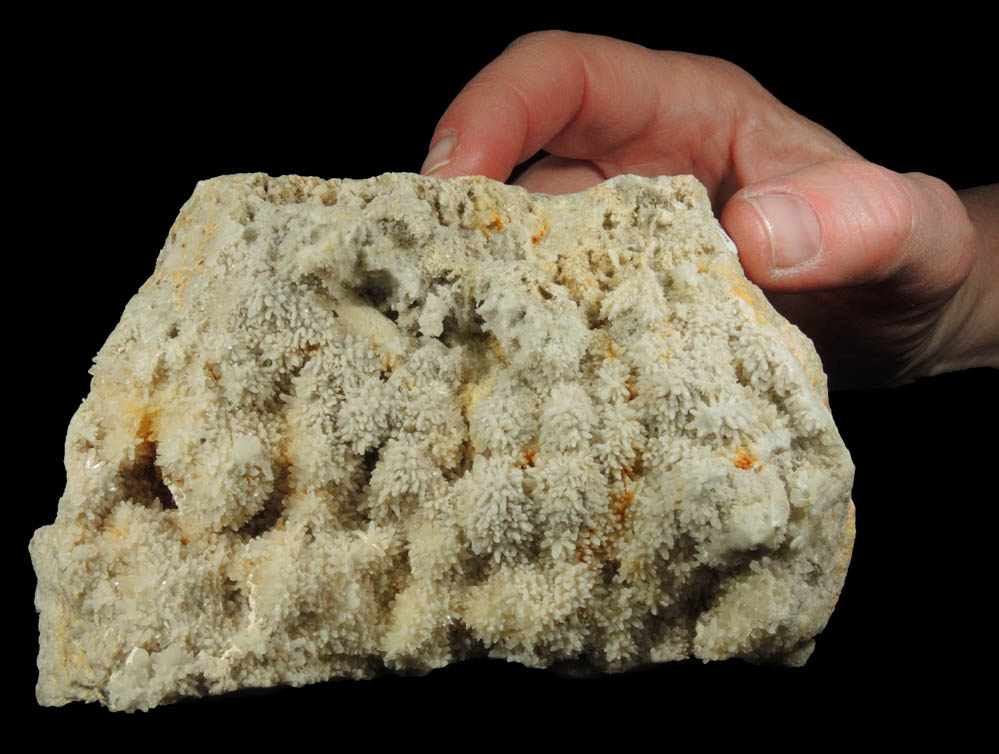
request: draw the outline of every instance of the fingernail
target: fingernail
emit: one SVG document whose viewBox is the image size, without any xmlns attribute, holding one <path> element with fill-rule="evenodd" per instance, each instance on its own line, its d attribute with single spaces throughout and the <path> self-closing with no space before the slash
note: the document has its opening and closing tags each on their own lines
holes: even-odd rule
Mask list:
<svg viewBox="0 0 999 754">
<path fill-rule="evenodd" d="M 432 145 L 420 171 L 423 174 L 428 175 L 450 163 L 454 155 L 457 145 L 457 140 L 456 135 L 452 132 L 447 132 Z"/>
<path fill-rule="evenodd" d="M 821 235 L 818 220 L 810 205 L 797 196 L 786 194 L 764 194 L 747 199 L 757 211 L 766 226 L 771 246 L 771 265 L 777 269 L 786 269 L 800 265 L 816 256 L 820 252 Z"/>
</svg>

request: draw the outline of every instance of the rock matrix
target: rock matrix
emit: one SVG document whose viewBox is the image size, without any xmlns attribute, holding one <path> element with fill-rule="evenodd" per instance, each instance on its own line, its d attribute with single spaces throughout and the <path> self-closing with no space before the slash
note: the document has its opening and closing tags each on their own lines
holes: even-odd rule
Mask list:
<svg viewBox="0 0 999 754">
<path fill-rule="evenodd" d="M 186 696 L 393 672 L 418 673 L 484 654 L 534 666 L 611 672 L 688 657 L 802 664 L 829 618 L 843 584 L 853 543 L 852 464 L 827 407 L 825 374 L 809 340 L 779 316 L 743 274 L 734 248 L 714 219 L 704 188 L 693 178 L 616 178 L 580 194 L 546 197 L 478 177 L 447 181 L 398 173 L 357 181 L 251 174 L 204 180 L 181 210 L 154 270 L 95 359 L 91 392 L 71 421 L 66 444 L 67 486 L 54 524 L 38 529 L 31 543 L 40 625 L 38 700 L 47 705 L 96 700 L 115 710 L 145 709 Z"/>
</svg>

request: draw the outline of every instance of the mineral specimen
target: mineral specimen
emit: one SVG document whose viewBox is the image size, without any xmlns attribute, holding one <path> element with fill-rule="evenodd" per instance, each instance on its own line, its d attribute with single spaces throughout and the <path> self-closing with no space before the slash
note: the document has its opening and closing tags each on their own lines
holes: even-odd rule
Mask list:
<svg viewBox="0 0 999 754">
<path fill-rule="evenodd" d="M 688 657 L 804 663 L 830 615 L 844 581 L 853 541 L 852 465 L 825 402 L 826 380 L 811 344 L 744 278 L 735 250 L 714 219 L 703 187 L 692 177 L 644 179 L 623 175 L 576 196 L 540 196 L 478 177 L 448 181 L 395 173 L 357 182 L 256 174 L 202 181 L 176 221 L 154 270 L 95 359 L 91 393 L 71 421 L 66 446 L 67 486 L 54 524 L 38 530 L 31 543 L 40 616 L 38 701 L 47 705 L 95 699 L 115 710 L 144 709 L 185 696 L 394 672 L 421 672 L 483 654 L 536 666 L 571 663 L 605 672 Z"/>
</svg>

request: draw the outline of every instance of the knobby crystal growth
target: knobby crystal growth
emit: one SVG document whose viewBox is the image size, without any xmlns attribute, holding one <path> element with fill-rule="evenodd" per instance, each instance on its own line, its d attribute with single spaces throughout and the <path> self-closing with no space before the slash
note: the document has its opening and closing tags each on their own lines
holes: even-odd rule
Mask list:
<svg viewBox="0 0 999 754">
<path fill-rule="evenodd" d="M 852 465 L 827 407 L 825 377 L 810 341 L 778 315 L 744 275 L 699 183 L 691 177 L 644 179 L 623 175 L 578 195 L 546 197 L 477 177 L 449 181 L 399 174 L 352 182 L 255 174 L 203 181 L 181 211 L 155 267 L 96 359 L 91 393 L 71 421 L 66 449 L 67 487 L 54 524 L 40 529 L 31 542 L 40 616 L 39 701 L 45 705 L 92 699 L 119 710 L 144 709 L 185 696 L 393 672 L 420 672 L 486 654 L 536 666 L 570 663 L 606 672 L 687 657 L 804 663 L 842 588 L 853 540 Z"/>
</svg>

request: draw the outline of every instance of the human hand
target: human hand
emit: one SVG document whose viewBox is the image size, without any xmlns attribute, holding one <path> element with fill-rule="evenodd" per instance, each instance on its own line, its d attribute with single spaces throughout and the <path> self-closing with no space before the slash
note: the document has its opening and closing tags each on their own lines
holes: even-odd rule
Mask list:
<svg viewBox="0 0 999 754">
<path fill-rule="evenodd" d="M 620 173 L 652 175 L 691 173 L 704 183 L 725 229 L 735 241 L 747 276 L 763 288 L 776 307 L 814 339 L 834 387 L 900 384 L 928 374 L 981 365 L 999 366 L 999 186 L 956 193 L 942 181 L 919 173 L 899 174 L 866 161 L 831 133 L 781 104 L 743 70 L 723 60 L 681 53 L 656 51 L 604 37 L 545 31 L 519 39 L 464 87 L 437 125 L 423 171 L 441 177 L 478 174 L 505 181 L 516 166 L 542 149 L 549 153 L 516 180 L 531 191 L 562 193 L 581 190 Z"/>
</svg>

